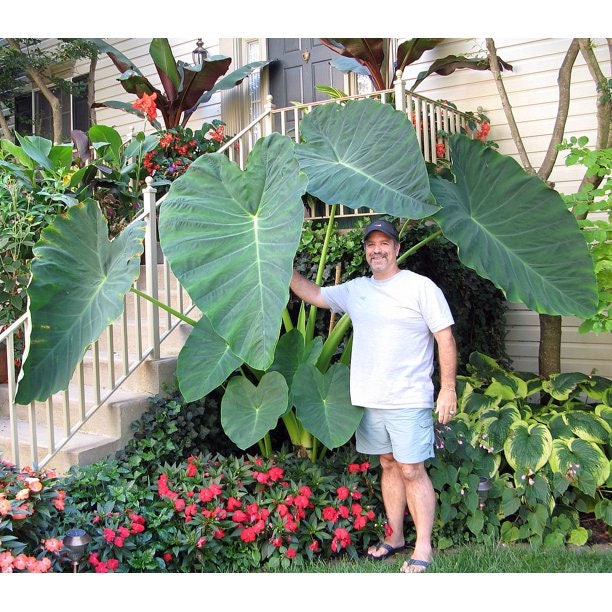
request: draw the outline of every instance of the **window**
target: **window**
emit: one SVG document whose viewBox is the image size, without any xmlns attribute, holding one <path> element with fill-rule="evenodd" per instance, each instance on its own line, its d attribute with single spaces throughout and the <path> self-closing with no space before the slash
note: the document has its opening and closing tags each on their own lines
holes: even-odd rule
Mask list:
<svg viewBox="0 0 612 612">
<path fill-rule="evenodd" d="M 53 124 L 50 104 L 40 91 L 34 91 L 29 94 L 15 99 L 15 129 L 19 134 L 38 135 L 53 141 Z M 71 94 L 57 88 L 52 90 L 55 95 L 59 97 L 60 101 L 62 117 L 62 135 L 61 142 L 70 142 L 70 130 L 77 129 L 85 131 L 90 127 L 90 123 L 87 100 L 87 84 L 88 74 L 73 79 L 73 83 L 83 84 L 78 93 Z"/>
</svg>

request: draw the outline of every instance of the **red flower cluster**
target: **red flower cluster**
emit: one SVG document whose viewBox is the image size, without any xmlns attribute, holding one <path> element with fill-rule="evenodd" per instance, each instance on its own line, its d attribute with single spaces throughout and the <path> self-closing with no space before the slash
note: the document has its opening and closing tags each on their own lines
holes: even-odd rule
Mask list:
<svg viewBox="0 0 612 612">
<path fill-rule="evenodd" d="M 186 523 L 194 520 L 198 530 L 197 548 L 204 549 L 217 546 L 214 542 L 225 537 L 238 537 L 244 543 L 268 546 L 268 556 L 276 549 L 285 559 L 294 559 L 300 555 L 300 546 L 304 547 L 304 554 L 311 555 L 322 551 L 321 545 L 325 543 L 334 554 L 351 545 L 351 529 L 359 531 L 376 518 L 372 510 L 364 510 L 359 502 L 362 496 L 353 477 L 349 481 L 349 486 L 343 485 L 336 488 L 334 502 L 319 511 L 313 502 L 315 498 L 310 486 L 290 483 L 285 478 L 284 470 L 276 464 L 265 468 L 263 459 L 255 458 L 247 478 L 229 478 L 223 473 L 212 479 L 206 471 L 201 475 L 197 456 L 187 459 L 186 476 L 194 482 L 184 481 L 180 484 L 171 482 L 167 473 L 162 473 L 157 480 L 158 495 L 169 500 L 176 515 Z M 370 463 L 349 464 L 347 471 L 351 474 L 367 472 Z M 300 540 L 300 532 L 305 529 L 312 537 L 307 543 Z M 173 555 L 167 551 L 163 557 L 166 562 L 173 560 Z M 333 536 L 324 536 L 323 531 L 333 529 Z M 316 503 L 321 507 L 320 493 Z M 320 518 L 328 524 L 326 529 Z M 233 482 L 225 482 L 225 477 Z"/>
<path fill-rule="evenodd" d="M 484 121 L 481 125 L 481 129 L 477 132 L 476 136 L 478 140 L 484 141 L 488 135 L 490 130 L 490 125 L 488 121 Z"/>
<path fill-rule="evenodd" d="M 217 119 L 211 123 L 204 123 L 201 129 L 193 131 L 189 128 L 177 127 L 159 133 L 158 145 L 152 150 L 146 153 L 143 158 L 143 166 L 149 175 L 163 178 L 169 180 L 173 180 L 184 173 L 193 161 L 203 154 L 216 152 L 222 144 L 228 140 L 224 133 L 225 124 Z"/>
<path fill-rule="evenodd" d="M 446 147 L 444 143 L 437 143 L 436 146 L 436 157 L 438 158 L 442 158 L 445 156 L 446 152 Z"/>
<path fill-rule="evenodd" d="M 104 527 L 102 532 L 103 538 L 109 545 L 120 549 L 124 547 L 128 538 L 134 535 L 145 531 L 146 525 L 146 521 L 144 517 L 134 512 L 129 512 L 125 514 L 117 513 L 110 513 L 104 517 L 98 515 L 94 517 L 93 523 L 97 524 L 104 520 L 108 520 L 113 523 L 113 527 Z M 116 571 L 119 566 L 119 560 L 112 557 L 101 560 L 99 559 L 100 552 L 95 552 L 89 556 L 88 561 L 94 568 L 96 573 L 106 573 L 110 571 Z"/>
</svg>

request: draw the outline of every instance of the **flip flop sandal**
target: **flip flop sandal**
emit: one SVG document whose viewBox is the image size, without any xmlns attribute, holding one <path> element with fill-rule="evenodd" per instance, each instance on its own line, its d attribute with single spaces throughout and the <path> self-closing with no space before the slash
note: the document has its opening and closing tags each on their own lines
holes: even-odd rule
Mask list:
<svg viewBox="0 0 612 612">
<path fill-rule="evenodd" d="M 387 552 L 381 555 L 374 555 L 371 553 L 367 553 L 367 558 L 375 561 L 386 559 L 390 557 L 396 553 L 401 551 L 405 549 L 405 545 L 394 547 L 384 542 L 379 542 L 373 552 L 377 552 L 381 549 L 385 549 Z"/>
<path fill-rule="evenodd" d="M 400 570 L 401 573 L 422 573 L 427 570 L 427 569 L 431 564 L 431 562 L 424 561 L 419 559 L 414 559 L 410 558 L 412 559 L 407 560 Z M 412 566 L 417 566 L 425 568 L 419 572 L 414 572 L 408 571 L 408 568 Z"/>
</svg>

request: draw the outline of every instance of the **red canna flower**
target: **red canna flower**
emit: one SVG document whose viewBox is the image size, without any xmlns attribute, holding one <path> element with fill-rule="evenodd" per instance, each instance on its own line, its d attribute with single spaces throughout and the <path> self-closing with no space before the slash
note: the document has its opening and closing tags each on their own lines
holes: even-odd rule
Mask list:
<svg viewBox="0 0 612 612">
<path fill-rule="evenodd" d="M 132 103 L 132 108 L 139 110 L 144 113 L 151 122 L 155 119 L 157 112 L 155 101 L 157 97 L 157 93 L 154 93 L 150 95 L 143 93 L 141 97 L 136 101 Z"/>
</svg>

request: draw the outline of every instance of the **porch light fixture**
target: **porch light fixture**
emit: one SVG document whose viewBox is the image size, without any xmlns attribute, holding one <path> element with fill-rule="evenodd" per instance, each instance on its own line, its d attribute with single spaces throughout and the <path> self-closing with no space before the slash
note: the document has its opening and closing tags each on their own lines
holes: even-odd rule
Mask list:
<svg viewBox="0 0 612 612">
<path fill-rule="evenodd" d="M 196 48 L 192 52 L 193 63 L 196 65 L 202 65 L 204 61 L 208 56 L 208 51 L 204 48 L 204 44 L 201 38 L 199 38 L 196 44 Z"/>
<path fill-rule="evenodd" d="M 493 487 L 492 482 L 490 478 L 483 477 L 479 477 L 478 491 L 479 507 L 481 511 L 483 510 L 487 499 L 489 490 Z"/>
<path fill-rule="evenodd" d="M 78 565 L 84 554 L 87 546 L 91 540 L 90 536 L 82 529 L 77 528 L 68 530 L 63 538 L 63 542 L 66 553 L 73 566 L 73 571 L 75 574 L 78 570 Z"/>
</svg>

